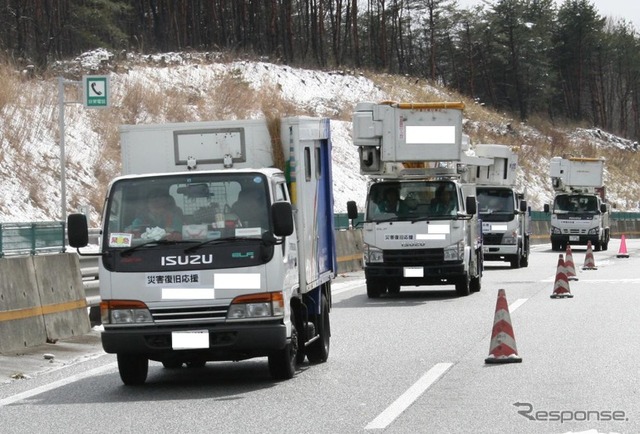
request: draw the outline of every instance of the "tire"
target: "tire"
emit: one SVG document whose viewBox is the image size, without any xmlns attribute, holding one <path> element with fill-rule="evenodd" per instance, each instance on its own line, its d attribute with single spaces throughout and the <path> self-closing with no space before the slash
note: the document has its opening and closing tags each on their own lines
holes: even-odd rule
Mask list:
<svg viewBox="0 0 640 434">
<path fill-rule="evenodd" d="M 528 267 L 528 255 L 525 255 L 521 257 L 521 261 L 520 262 L 522 267 Z"/>
<path fill-rule="evenodd" d="M 371 282 L 367 280 L 366 286 L 367 288 L 367 296 L 370 298 L 379 298 L 382 293 L 383 293 L 385 289 L 384 285 L 377 282 Z"/>
<path fill-rule="evenodd" d="M 299 338 L 294 315 L 292 314 L 291 322 L 292 326 L 291 337 L 290 342 L 286 344 L 284 348 L 280 350 L 272 352 L 268 357 L 268 364 L 270 373 L 273 379 L 278 380 L 287 380 L 292 378 L 295 373 L 297 365 L 297 357 L 299 341 Z"/>
<path fill-rule="evenodd" d="M 561 249 L 561 244 L 558 242 L 552 242 L 552 251 L 560 251 Z"/>
<path fill-rule="evenodd" d="M 148 372 L 148 360 L 146 357 L 137 355 L 123 354 L 117 353 L 117 361 L 119 373 L 122 381 L 125 385 L 132 386 L 145 384 Z"/>
<path fill-rule="evenodd" d="M 468 275 L 464 275 L 456 281 L 455 285 L 455 289 L 458 296 L 468 296 L 470 293 L 470 279 Z"/>
<path fill-rule="evenodd" d="M 310 363 L 324 363 L 328 359 L 330 348 L 330 338 L 331 334 L 330 329 L 329 304 L 324 293 L 321 297 L 321 313 L 317 318 L 315 325 L 317 332 L 320 337 L 306 348 L 306 354 Z"/>
<path fill-rule="evenodd" d="M 510 267 L 514 269 L 522 268 L 521 267 L 521 250 L 519 249 L 516 254 L 510 261 Z"/>
<path fill-rule="evenodd" d="M 602 245 L 599 241 L 595 243 L 594 247 L 594 251 L 598 252 L 599 251 L 602 249 Z"/>
<path fill-rule="evenodd" d="M 481 277 L 479 274 L 478 276 L 471 278 L 470 285 L 470 291 L 476 293 L 474 292 L 479 292 L 481 289 Z"/>
</svg>

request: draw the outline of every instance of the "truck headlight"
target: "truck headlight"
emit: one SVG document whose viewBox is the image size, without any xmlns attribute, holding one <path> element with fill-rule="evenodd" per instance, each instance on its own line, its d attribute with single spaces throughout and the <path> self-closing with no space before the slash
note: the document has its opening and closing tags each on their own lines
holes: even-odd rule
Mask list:
<svg viewBox="0 0 640 434">
<path fill-rule="evenodd" d="M 144 302 L 133 300 L 108 300 L 106 301 L 102 301 L 100 305 L 102 322 L 104 324 L 130 324 L 153 323 L 153 319 L 149 310 Z"/>
<path fill-rule="evenodd" d="M 383 263 L 383 251 L 378 248 L 364 244 L 363 249 L 364 263 Z"/>
<path fill-rule="evenodd" d="M 558 234 L 558 235 L 562 233 L 560 228 L 553 226 L 551 226 L 551 234 Z"/>
<path fill-rule="evenodd" d="M 227 319 L 269 318 L 270 317 L 284 317 L 284 297 L 282 292 L 271 292 L 269 293 L 249 294 L 236 297 L 232 302 L 227 313 Z"/>
<path fill-rule="evenodd" d="M 506 234 L 503 236 L 501 244 L 506 245 L 513 245 L 517 244 L 517 233 L 515 232 L 510 233 L 512 234 Z"/>
<path fill-rule="evenodd" d="M 599 227 L 597 227 L 589 229 L 588 234 L 591 235 L 598 235 L 599 233 Z"/>
<path fill-rule="evenodd" d="M 464 257 L 464 245 L 461 241 L 457 243 L 444 248 L 444 261 L 462 261 Z"/>
</svg>

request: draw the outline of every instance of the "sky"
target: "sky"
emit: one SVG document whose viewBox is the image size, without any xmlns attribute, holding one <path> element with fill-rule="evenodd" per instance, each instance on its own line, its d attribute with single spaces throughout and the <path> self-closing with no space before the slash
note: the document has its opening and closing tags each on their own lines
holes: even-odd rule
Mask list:
<svg viewBox="0 0 640 434">
<path fill-rule="evenodd" d="M 632 22 L 636 30 L 640 33 L 640 1 L 636 0 L 590 0 L 600 15 L 604 17 L 610 17 L 616 19 L 624 18 L 628 21 Z M 487 2 L 483 0 L 457 0 L 460 7 L 465 7 L 472 6 Z M 556 0 L 556 4 L 562 4 L 562 1 Z M 490 5 L 494 3 L 492 0 L 489 0 Z"/>
</svg>

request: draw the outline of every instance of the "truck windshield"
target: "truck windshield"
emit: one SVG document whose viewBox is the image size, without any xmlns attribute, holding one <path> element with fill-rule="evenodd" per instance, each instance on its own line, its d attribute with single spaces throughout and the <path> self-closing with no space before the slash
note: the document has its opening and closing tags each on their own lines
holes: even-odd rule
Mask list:
<svg viewBox="0 0 640 434">
<path fill-rule="evenodd" d="M 554 201 L 554 211 L 562 213 L 598 213 L 598 202 L 596 196 L 588 195 L 557 195 Z"/>
<path fill-rule="evenodd" d="M 200 243 L 205 241 L 230 237 L 244 237 L 262 239 L 263 234 L 270 230 L 269 196 L 266 177 L 258 173 L 236 173 L 211 173 L 163 176 L 149 176 L 133 178 L 123 178 L 114 182 L 107 201 L 107 221 L 105 225 L 105 241 L 110 248 L 127 248 L 152 241 L 162 240 Z"/>
<path fill-rule="evenodd" d="M 515 203 L 513 191 L 509 189 L 481 188 L 477 188 L 477 197 L 479 210 L 482 220 L 487 221 L 495 221 L 507 215 L 513 216 Z"/>
<path fill-rule="evenodd" d="M 449 218 L 455 216 L 460 208 L 460 202 L 455 184 L 449 181 L 395 181 L 391 182 L 381 182 L 371 185 L 367 202 L 367 221 L 376 221 L 411 220 L 429 218 Z"/>
</svg>

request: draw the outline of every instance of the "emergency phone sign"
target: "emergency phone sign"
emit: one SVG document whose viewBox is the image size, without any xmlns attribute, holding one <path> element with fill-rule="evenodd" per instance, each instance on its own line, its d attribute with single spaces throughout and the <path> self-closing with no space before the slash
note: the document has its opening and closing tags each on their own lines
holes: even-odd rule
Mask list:
<svg viewBox="0 0 640 434">
<path fill-rule="evenodd" d="M 109 76 L 83 76 L 84 106 L 88 108 L 105 108 L 110 106 L 109 90 Z"/>
</svg>

